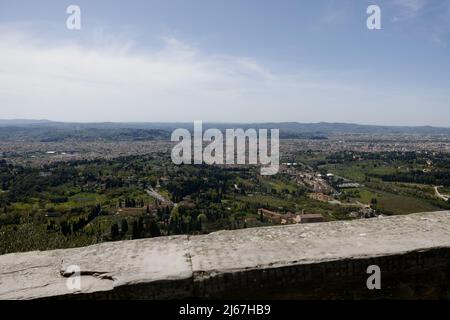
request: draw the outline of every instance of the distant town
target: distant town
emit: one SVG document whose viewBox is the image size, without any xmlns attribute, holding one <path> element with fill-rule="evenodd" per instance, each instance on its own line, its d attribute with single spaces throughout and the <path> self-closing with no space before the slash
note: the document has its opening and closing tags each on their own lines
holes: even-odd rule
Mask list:
<svg viewBox="0 0 450 320">
<path fill-rule="evenodd" d="M 400 132 L 387 128 L 385 134 L 372 127 L 366 129 L 373 132 L 335 132 L 336 126 L 330 124 L 328 130 L 308 132 L 285 129 L 285 125 L 280 124 L 280 168 L 278 174 L 271 176 L 261 176 L 258 165 L 174 165 L 170 158 L 170 150 L 174 143 L 169 139 L 171 125 L 151 125 L 147 128 L 137 128 L 132 124 L 108 125 L 108 130 L 93 126 L 82 131 L 96 133 L 89 136 L 78 136 L 70 124 L 16 124 L 1 123 L 0 131 L 4 136 L 0 143 L 0 233 L 3 240 L 0 244 L 0 253 L 72 247 L 110 241 L 164 236 L 176 234 L 201 234 L 226 229 L 248 228 L 262 226 L 358 219 L 381 219 L 385 216 L 449 209 L 450 185 L 450 135 L 446 132 Z M 38 133 L 26 135 L 22 134 L 27 127 L 30 132 L 42 132 L 42 138 Z"/>
</svg>

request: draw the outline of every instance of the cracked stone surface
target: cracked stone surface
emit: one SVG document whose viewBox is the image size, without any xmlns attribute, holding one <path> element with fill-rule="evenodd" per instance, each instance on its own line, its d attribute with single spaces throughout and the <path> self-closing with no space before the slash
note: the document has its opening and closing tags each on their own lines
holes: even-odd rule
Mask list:
<svg viewBox="0 0 450 320">
<path fill-rule="evenodd" d="M 103 243 L 87 247 L 38 252 L 16 253 L 0 256 L 0 299 L 28 299 L 50 297 L 71 294 L 113 290 L 115 286 L 164 280 L 184 279 L 192 276 L 191 266 L 187 250 L 187 236 L 172 236 L 151 239 L 151 241 L 143 239 L 138 240 Z M 73 265 L 79 266 L 81 277 L 81 291 L 70 291 L 66 284 L 71 274 L 66 274 L 68 267 Z"/>
<path fill-rule="evenodd" d="M 436 212 L 359 220 L 246 229 L 230 231 L 221 231 L 201 236 L 173 236 L 129 241 L 111 242 L 80 248 L 36 252 L 16 253 L 0 256 L 0 299 L 30 299 L 93 292 L 110 291 L 120 286 L 150 283 L 160 281 L 190 280 L 194 281 L 196 277 L 213 276 L 220 273 L 301 264 L 306 264 L 343 259 L 367 258 L 399 254 L 433 248 L 450 248 L 450 211 Z M 81 272 L 81 290 L 72 292 L 65 286 L 70 275 L 67 271 L 70 265 L 79 265 Z"/>
</svg>

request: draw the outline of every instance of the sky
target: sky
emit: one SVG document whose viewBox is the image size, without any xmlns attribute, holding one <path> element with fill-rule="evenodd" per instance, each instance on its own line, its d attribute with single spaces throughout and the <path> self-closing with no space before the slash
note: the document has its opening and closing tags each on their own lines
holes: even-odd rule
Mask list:
<svg viewBox="0 0 450 320">
<path fill-rule="evenodd" d="M 45 119 L 74 122 L 133 121 L 164 122 L 187 122 L 198 120 L 213 122 L 338 122 L 392 125 L 429 125 L 450 127 L 450 0 L 320 0 L 312 1 L 290 0 L 191 0 L 131 1 L 95 0 L 49 1 L 0 0 L 0 119 Z M 66 27 L 67 7 L 73 3 L 81 8 L 81 30 L 70 30 Z M 381 30 L 369 30 L 366 25 L 367 7 L 373 3 L 381 8 Z"/>
</svg>

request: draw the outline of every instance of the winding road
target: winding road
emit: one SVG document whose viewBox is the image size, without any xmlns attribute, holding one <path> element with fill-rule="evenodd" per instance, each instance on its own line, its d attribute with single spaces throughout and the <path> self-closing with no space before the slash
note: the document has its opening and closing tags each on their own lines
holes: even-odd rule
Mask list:
<svg viewBox="0 0 450 320">
<path fill-rule="evenodd" d="M 160 201 L 164 203 L 168 203 L 173 206 L 176 206 L 176 204 L 171 201 L 172 200 L 166 198 L 151 187 L 150 187 L 146 189 L 147 194 L 150 196 L 155 198 Z"/>
</svg>

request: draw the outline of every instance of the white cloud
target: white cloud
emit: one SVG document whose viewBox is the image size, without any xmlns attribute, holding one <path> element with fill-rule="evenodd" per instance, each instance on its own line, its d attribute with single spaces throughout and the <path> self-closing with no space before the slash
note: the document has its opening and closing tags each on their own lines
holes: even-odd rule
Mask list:
<svg viewBox="0 0 450 320">
<path fill-rule="evenodd" d="M 403 27 L 407 28 L 408 32 L 413 35 L 417 35 L 433 43 L 442 47 L 447 47 L 448 37 L 450 33 L 450 1 L 446 0 L 393 0 L 390 4 L 395 13 L 392 18 L 393 23 L 394 22 L 402 23 Z"/>
<path fill-rule="evenodd" d="M 104 35 L 101 31 L 94 37 L 95 43 L 88 46 L 77 43 L 47 43 L 28 33 L 0 29 L 0 107 L 0 118 L 46 118 L 70 121 L 187 121 L 195 119 L 215 121 L 249 121 L 272 120 L 273 115 L 278 116 L 277 108 L 292 108 L 308 104 L 304 97 L 312 96 L 308 91 L 334 87 L 334 85 L 307 76 L 275 74 L 252 58 L 217 55 L 206 55 L 177 39 L 163 37 L 163 47 L 149 52 L 143 52 L 133 47 L 133 42 Z M 261 113 L 254 110 L 265 111 Z"/>
<path fill-rule="evenodd" d="M 424 99 L 429 102 L 437 98 L 402 92 L 397 88 L 381 87 L 371 82 L 372 70 L 352 73 L 352 69 L 341 75 L 323 69 L 293 70 L 289 74 L 274 71 L 251 57 L 247 57 L 207 54 L 175 38 L 163 38 L 163 45 L 158 49 L 149 50 L 135 47 L 133 41 L 122 37 L 112 37 L 100 32 L 94 38 L 94 43 L 46 41 L 31 33 L 7 30 L 0 28 L 0 118 L 32 118 L 68 121 L 191 121 L 195 120 L 228 122 L 297 121 L 303 122 L 332 121 L 370 123 L 384 123 L 390 113 L 406 109 L 423 110 L 422 105 Z M 404 118 L 393 116 L 390 121 L 397 121 Z M 441 100 L 448 101 L 447 93 Z M 419 120 L 421 115 L 417 112 L 416 116 Z M 437 105 L 444 104 L 438 100 Z"/>
<path fill-rule="evenodd" d="M 394 0 L 394 4 L 395 4 L 404 8 L 407 10 L 415 12 L 419 11 L 425 4 L 428 1 L 424 0 Z"/>
<path fill-rule="evenodd" d="M 433 25 L 432 25 L 430 33 L 431 37 L 431 41 L 437 44 L 442 47 L 447 47 L 448 43 L 447 44 L 450 32 L 450 0 L 441 7 L 439 11 L 439 16 L 435 17 Z"/>
<path fill-rule="evenodd" d="M 394 16 L 393 20 L 394 22 L 411 19 L 416 17 L 419 13 L 422 8 L 427 5 L 428 1 L 429 0 L 393 0 L 393 5 L 398 7 L 400 9 L 399 10 L 398 14 Z"/>
</svg>

